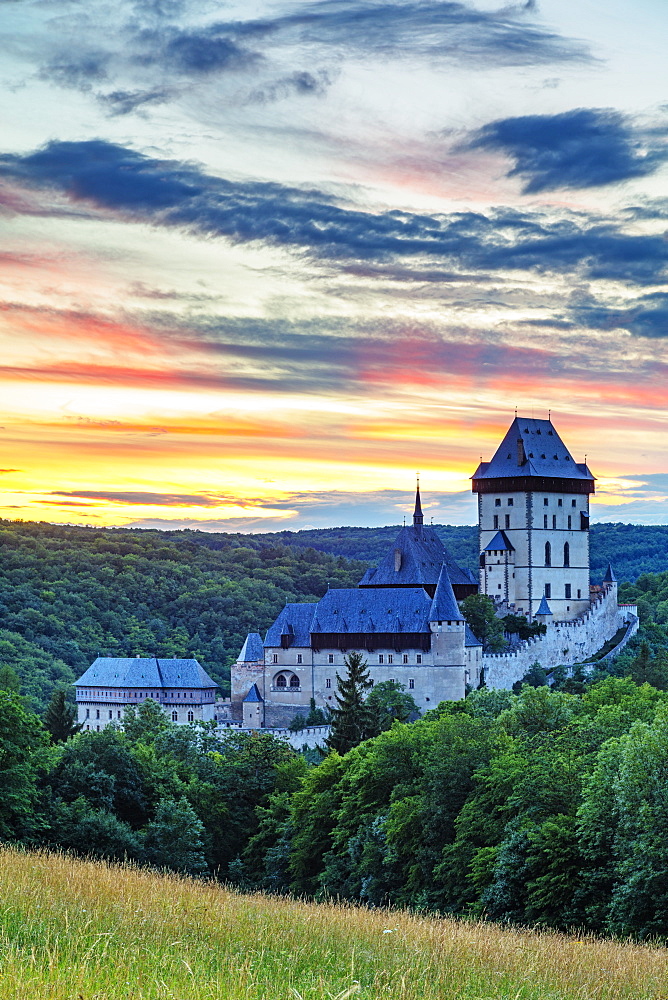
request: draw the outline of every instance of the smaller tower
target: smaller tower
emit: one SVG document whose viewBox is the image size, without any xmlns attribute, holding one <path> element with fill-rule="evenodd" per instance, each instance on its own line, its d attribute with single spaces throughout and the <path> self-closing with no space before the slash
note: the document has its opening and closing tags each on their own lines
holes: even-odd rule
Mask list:
<svg viewBox="0 0 668 1000">
<path fill-rule="evenodd" d="M 431 642 L 434 669 L 443 668 L 443 674 L 438 685 L 440 691 L 439 700 L 459 700 L 465 696 L 466 680 L 465 620 L 460 612 L 449 577 L 445 563 L 441 570 L 431 606 L 429 618 L 429 624 L 432 635 Z"/>
<path fill-rule="evenodd" d="M 256 684 L 254 682 L 243 702 L 243 723 L 244 727 L 249 729 L 260 728 L 264 725 L 264 702 Z"/>
<path fill-rule="evenodd" d="M 548 625 L 553 619 L 553 615 L 547 600 L 544 595 L 535 614 L 536 619 L 542 624 Z"/>
</svg>

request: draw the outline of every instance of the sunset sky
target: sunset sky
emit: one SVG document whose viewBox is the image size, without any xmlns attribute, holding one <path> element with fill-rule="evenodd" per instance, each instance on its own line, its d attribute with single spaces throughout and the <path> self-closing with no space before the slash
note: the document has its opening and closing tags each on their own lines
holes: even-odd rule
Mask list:
<svg viewBox="0 0 668 1000">
<path fill-rule="evenodd" d="M 85 524 L 253 531 L 397 523 L 410 511 L 416 470 L 420 470 L 427 518 L 468 525 L 476 520 L 469 479 L 481 457 L 489 459 L 518 409 L 520 415 L 551 418 L 577 462 L 586 459 L 598 481 L 592 520 L 668 524 L 668 93 L 666 0 L 534 0 L 514 6 L 434 0 L 298 0 L 294 2 L 174 0 L 0 0 L 0 229 L 0 517 Z"/>
</svg>

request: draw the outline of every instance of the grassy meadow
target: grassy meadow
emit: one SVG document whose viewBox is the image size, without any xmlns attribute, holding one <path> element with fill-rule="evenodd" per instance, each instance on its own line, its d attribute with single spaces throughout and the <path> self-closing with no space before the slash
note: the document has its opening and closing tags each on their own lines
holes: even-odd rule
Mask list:
<svg viewBox="0 0 668 1000">
<path fill-rule="evenodd" d="M 477 924 L 252 895 L 239 895 L 215 885 L 95 862 L 83 862 L 59 855 L 0 850 L 0 1000 L 207 1000 L 215 998 L 254 1000 L 288 1000 L 363 998 L 490 1000 L 584 1000 L 590 998 L 642 1000 L 668 997 L 668 950 L 658 948 L 503 929 L 490 924 Z"/>
</svg>

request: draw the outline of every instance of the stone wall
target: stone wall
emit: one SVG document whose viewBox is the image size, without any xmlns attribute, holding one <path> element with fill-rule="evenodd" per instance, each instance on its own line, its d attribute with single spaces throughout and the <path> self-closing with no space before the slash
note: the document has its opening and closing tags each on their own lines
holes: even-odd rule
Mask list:
<svg viewBox="0 0 668 1000">
<path fill-rule="evenodd" d="M 509 689 L 516 681 L 520 680 L 537 660 L 546 671 L 560 665 L 570 665 L 580 662 L 597 653 L 620 628 L 636 620 L 635 626 L 628 630 L 626 640 L 637 630 L 637 611 L 633 605 L 617 605 L 617 585 L 613 582 L 595 596 L 589 609 L 584 615 L 574 621 L 554 622 L 548 624 L 546 634 L 523 642 L 513 652 L 496 654 L 483 654 L 482 663 L 486 685 L 491 688 Z"/>
</svg>

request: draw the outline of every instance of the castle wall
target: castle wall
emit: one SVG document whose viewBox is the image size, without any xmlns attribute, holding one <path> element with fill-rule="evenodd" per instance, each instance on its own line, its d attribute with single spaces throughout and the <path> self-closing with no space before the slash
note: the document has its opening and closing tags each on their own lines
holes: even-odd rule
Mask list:
<svg viewBox="0 0 668 1000">
<path fill-rule="evenodd" d="M 546 635 L 533 638 L 524 642 L 514 652 L 495 654 L 483 654 L 481 662 L 487 687 L 509 689 L 517 681 L 521 679 L 536 661 L 545 669 L 549 670 L 559 665 L 568 665 L 578 663 L 597 653 L 622 625 L 632 621 L 635 615 L 637 631 L 637 613 L 632 605 L 617 605 L 617 584 L 610 584 L 596 596 L 587 613 L 574 621 L 558 621 L 548 624 Z"/>
</svg>

